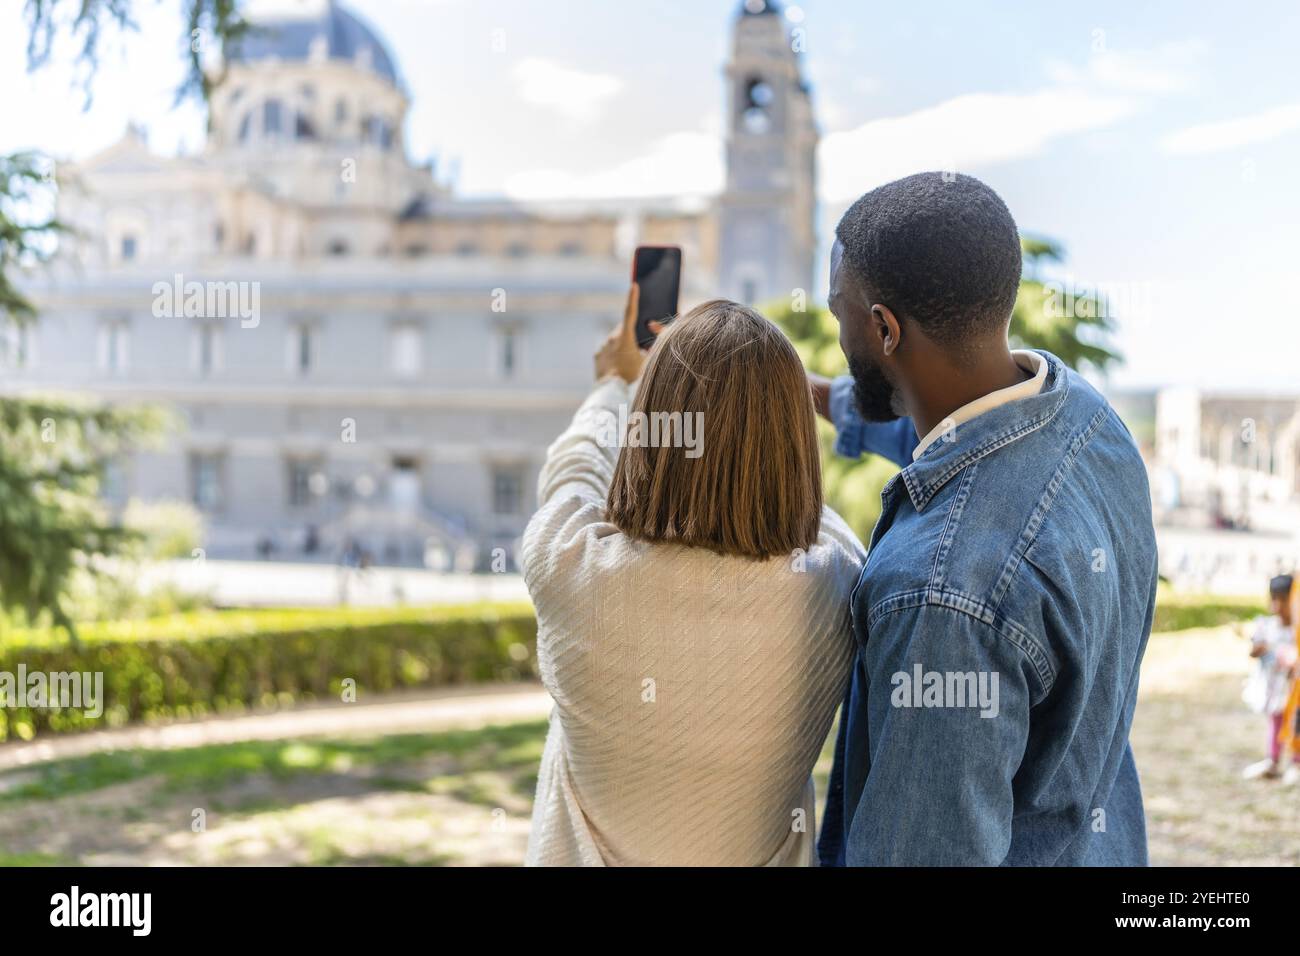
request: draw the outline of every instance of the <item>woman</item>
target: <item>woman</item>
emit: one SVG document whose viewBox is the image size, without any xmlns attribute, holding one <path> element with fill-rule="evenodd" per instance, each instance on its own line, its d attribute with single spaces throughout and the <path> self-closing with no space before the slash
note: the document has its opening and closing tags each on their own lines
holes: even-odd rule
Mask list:
<svg viewBox="0 0 1300 956">
<path fill-rule="evenodd" d="M 813 770 L 846 683 L 852 648 L 848 601 L 864 557 L 860 543 L 837 515 L 823 507 L 812 396 L 796 350 L 775 326 L 748 308 L 722 300 L 704 303 L 666 329 L 646 358 L 634 338 L 637 292 L 633 287 L 623 323 L 596 354 L 597 386 L 550 450 L 539 480 L 540 508 L 525 530 L 522 566 L 538 616 L 538 653 L 543 682 L 556 701 L 542 759 L 527 858 L 529 865 L 810 865 L 816 860 Z"/>
</svg>

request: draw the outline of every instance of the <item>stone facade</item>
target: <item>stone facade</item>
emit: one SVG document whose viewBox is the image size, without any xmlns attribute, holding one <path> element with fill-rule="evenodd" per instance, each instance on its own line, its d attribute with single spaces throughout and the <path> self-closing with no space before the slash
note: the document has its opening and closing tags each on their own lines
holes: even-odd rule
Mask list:
<svg viewBox="0 0 1300 956">
<path fill-rule="evenodd" d="M 458 198 L 432 167 L 409 161 L 402 133 L 410 100 L 387 48 L 360 20 L 332 0 L 305 0 L 231 58 L 210 102 L 210 138 L 199 156 L 157 156 L 136 128 L 102 154 L 59 168 L 60 216 L 79 231 L 62 244 L 56 263 L 27 286 L 42 318 L 0 342 L 4 390 L 77 391 L 116 401 L 152 401 L 174 409 L 179 426 L 159 446 L 120 463 L 105 492 L 110 501 L 185 499 L 205 512 L 209 556 L 247 556 L 269 543 L 279 557 L 332 559 L 352 540 L 386 563 L 482 569 L 497 547 L 510 553 L 532 509 L 538 465 L 590 384 L 591 349 L 620 316 L 632 249 L 638 242 L 679 244 L 684 250 L 683 307 L 719 294 L 760 303 L 810 289 L 815 248 L 813 158 L 817 138 L 808 91 L 776 4 L 750 1 L 738 14 L 728 80 L 727 185 L 714 200 L 525 203 Z"/>
<path fill-rule="evenodd" d="M 1247 528 L 1259 524 L 1254 513 L 1261 509 L 1286 515 L 1300 510 L 1300 397 L 1281 395 L 1211 394 L 1188 388 L 1170 388 L 1157 393 L 1155 458 L 1152 471 L 1157 504 L 1167 511 L 1190 508 L 1205 512 L 1216 525 Z"/>
</svg>

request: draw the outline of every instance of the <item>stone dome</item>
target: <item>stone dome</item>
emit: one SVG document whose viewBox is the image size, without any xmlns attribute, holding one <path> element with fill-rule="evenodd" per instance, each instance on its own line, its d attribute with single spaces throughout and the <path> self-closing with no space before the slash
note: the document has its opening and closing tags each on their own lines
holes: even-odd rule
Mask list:
<svg viewBox="0 0 1300 956">
<path fill-rule="evenodd" d="M 395 85 L 399 82 L 393 59 L 384 43 L 371 28 L 334 0 L 260 0 L 249 5 L 247 18 L 252 27 L 230 50 L 231 60 L 246 62 L 274 59 L 285 61 L 306 61 L 311 59 L 314 47 L 323 44 L 328 59 L 364 64 L 366 68 Z"/>
</svg>

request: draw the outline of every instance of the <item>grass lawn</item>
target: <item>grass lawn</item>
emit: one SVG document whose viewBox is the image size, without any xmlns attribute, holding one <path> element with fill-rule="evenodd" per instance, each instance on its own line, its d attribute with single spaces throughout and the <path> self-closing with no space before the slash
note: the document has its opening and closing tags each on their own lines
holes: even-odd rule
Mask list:
<svg viewBox="0 0 1300 956">
<path fill-rule="evenodd" d="M 0 865 L 243 864 L 477 865 L 521 862 L 546 724 L 532 722 L 470 731 L 363 738 L 315 739 L 208 746 L 184 750 L 115 752 L 0 773 Z M 1154 635 L 1147 657 L 1133 740 L 1145 791 L 1152 860 L 1157 864 L 1300 863 L 1300 789 L 1240 780 L 1240 769 L 1263 754 L 1264 723 L 1239 703 L 1241 680 L 1247 671 L 1246 642 L 1232 626 Z M 830 743 L 815 771 L 820 794 L 825 790 Z"/>
<path fill-rule="evenodd" d="M 134 750 L 61 761 L 0 775 L 0 865 L 81 864 L 170 864 L 381 865 L 510 864 L 522 859 L 546 723 L 534 722 L 476 730 L 357 739 L 317 739 L 244 743 L 164 751 Z"/>
<path fill-rule="evenodd" d="M 1241 769 L 1266 756 L 1267 731 L 1264 718 L 1249 712 L 1241 701 L 1242 682 L 1249 671 L 1248 642 L 1236 628 L 1222 627 L 1153 636 L 1146 658 L 1132 741 L 1143 786 L 1152 863 L 1158 865 L 1300 865 L 1300 787 L 1283 787 L 1276 781 L 1242 781 Z"/>
</svg>

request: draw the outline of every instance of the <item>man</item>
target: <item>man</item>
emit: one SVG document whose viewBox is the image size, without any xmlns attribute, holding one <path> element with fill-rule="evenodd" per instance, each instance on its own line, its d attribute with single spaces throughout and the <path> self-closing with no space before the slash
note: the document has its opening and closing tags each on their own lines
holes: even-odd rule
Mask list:
<svg viewBox="0 0 1300 956">
<path fill-rule="evenodd" d="M 1022 269 L 1017 228 L 1005 204 L 989 187 L 970 177 L 925 173 L 887 184 L 859 198 L 840 221 L 832 253 L 830 299 L 851 374 L 835 380 L 812 379 L 819 410 L 836 425 L 839 454 L 879 453 L 906 467 L 886 485 L 868 559 L 851 601 L 858 656 L 842 713 L 819 853 L 824 865 L 1146 865 L 1145 825 L 1138 777 L 1128 740 L 1141 662 L 1153 615 L 1158 568 L 1146 472 L 1130 434 L 1099 393 L 1050 353 L 1010 350 L 1006 335 Z"/>
</svg>

